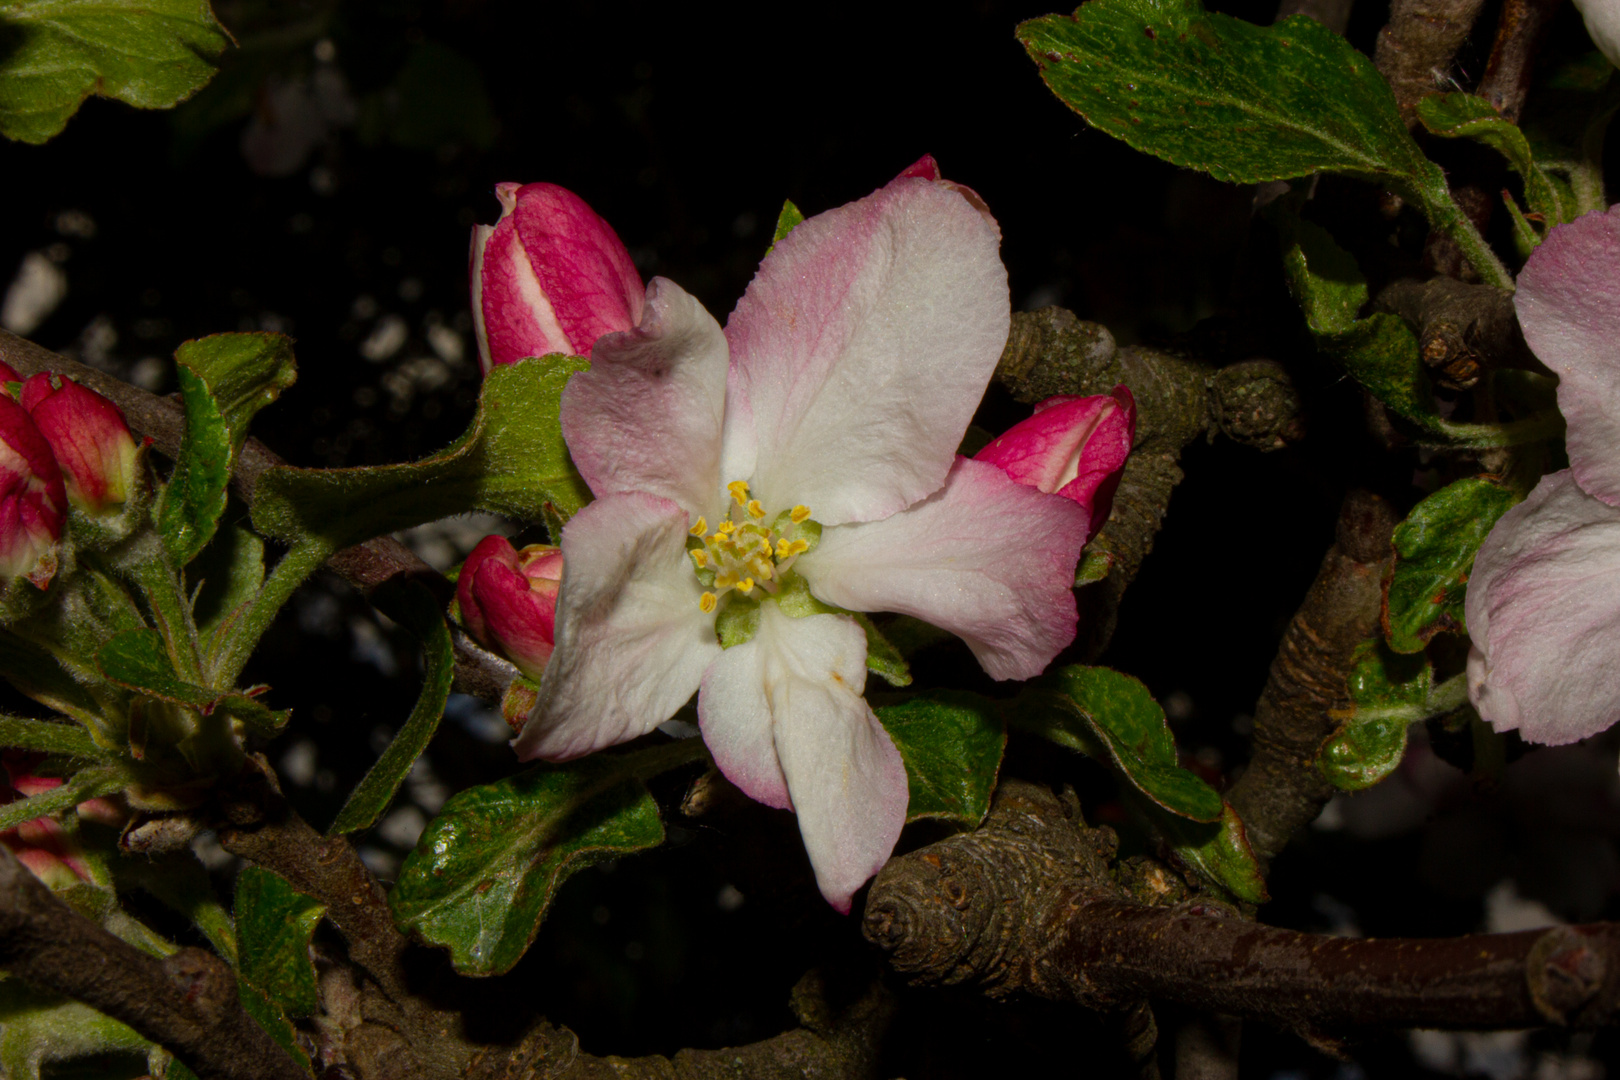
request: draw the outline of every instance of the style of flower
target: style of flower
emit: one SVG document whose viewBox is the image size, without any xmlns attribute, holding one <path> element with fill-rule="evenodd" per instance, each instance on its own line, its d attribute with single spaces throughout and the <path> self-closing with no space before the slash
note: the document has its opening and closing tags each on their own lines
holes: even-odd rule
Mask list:
<svg viewBox="0 0 1620 1080">
<path fill-rule="evenodd" d="M 554 652 L 544 672 L 537 703 L 515 746 L 522 757 L 564 760 L 643 735 L 674 715 L 697 690 L 700 730 L 721 772 L 757 802 L 794 810 L 820 889 L 839 911 L 888 858 L 904 822 L 909 788 L 900 754 L 865 700 L 867 638 L 850 612 L 888 611 L 912 615 L 961 636 L 993 678 L 1022 679 L 1037 675 L 1075 635 L 1077 615 L 1070 585 L 1090 520 L 1079 504 L 1015 482 L 998 467 L 954 454 L 1005 344 L 1011 315 L 997 226 L 975 194 L 943 180 L 929 157 L 872 195 L 807 220 L 775 244 L 723 330 L 695 300 L 667 279 L 652 280 L 639 326 L 596 340 L 590 370 L 573 375 L 562 397 L 560 423 L 575 464 L 597 498 L 569 521 L 560 540 L 566 566 L 556 607 Z"/>
<path fill-rule="evenodd" d="M 492 534 L 480 542 L 465 561 L 456 584 L 462 624 L 474 639 L 509 659 L 530 679 L 539 679 L 554 649 L 553 628 L 563 561 L 560 549 L 550 545 L 531 545 L 517 551 L 505 537 Z"/>
<path fill-rule="evenodd" d="M 973 457 L 997 466 L 1017 482 L 1070 499 L 1089 513 L 1088 540 L 1107 519 L 1123 468 L 1134 441 L 1136 412 L 1134 399 L 1127 387 L 1118 384 L 1109 395 L 1081 396 L 1059 395 L 1036 404 L 1033 416 L 1004 432 Z"/>
<path fill-rule="evenodd" d="M 595 341 L 605 333 L 631 330 L 643 319 L 644 289 L 631 257 L 613 230 L 580 197 L 556 185 L 501 183 L 495 188 L 503 213 L 496 225 L 474 227 L 470 261 L 472 307 L 482 369 L 554 353 L 588 356 Z"/>
<path fill-rule="evenodd" d="M 1548 744 L 1569 743 L 1601 731 L 1620 719 L 1620 344 L 1620 206 L 1555 228 L 1529 259 L 1518 278 L 1515 304 L 1528 345 L 1559 378 L 1558 402 L 1566 420 L 1569 468 L 1544 476 L 1526 500 L 1505 513 L 1479 548 L 1468 585 L 1464 615 L 1472 642 L 1468 666 L 1470 697 L 1480 714 L 1499 731 L 1517 730 L 1525 740 Z"/>
</svg>

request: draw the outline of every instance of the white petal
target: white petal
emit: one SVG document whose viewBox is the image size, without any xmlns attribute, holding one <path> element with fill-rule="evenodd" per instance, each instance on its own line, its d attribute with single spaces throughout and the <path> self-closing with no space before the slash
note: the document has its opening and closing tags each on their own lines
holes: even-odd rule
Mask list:
<svg viewBox="0 0 1620 1080">
<path fill-rule="evenodd" d="M 1554 745 L 1572 742 L 1606 729 L 1620 718 L 1620 511 L 1583 493 L 1569 470 L 1545 476 L 1526 501 L 1506 512 L 1481 546 L 1468 584 L 1466 619 L 1474 647 L 1469 662 L 1470 695 L 1480 714 L 1498 730 L 1517 730 L 1529 741 Z"/>
<path fill-rule="evenodd" d="M 705 669 L 720 653 L 711 616 L 698 608 L 702 591 L 685 551 L 687 512 L 672 501 L 638 493 L 607 496 L 584 507 L 565 527 L 562 539 L 564 569 L 556 613 L 556 647 L 545 669 L 537 704 L 514 746 L 521 759 L 567 760 L 645 734 L 672 716 L 696 692 Z"/>
<path fill-rule="evenodd" d="M 764 603 L 755 638 L 726 652 L 706 677 L 699 707 L 705 739 L 728 778 L 770 805 L 792 805 L 822 894 L 839 910 L 848 912 L 852 896 L 887 860 L 903 826 L 909 793 L 901 756 L 864 699 L 866 634 L 848 616 L 816 615 L 793 620 L 772 603 Z"/>
<path fill-rule="evenodd" d="M 959 458 L 942 492 L 882 521 L 825 528 L 819 545 L 795 564 L 817 597 L 830 604 L 856 611 L 890 611 L 912 615 L 964 638 L 989 674 L 998 679 L 1026 679 L 1040 673 L 1074 637 L 1078 617 L 1072 590 L 1074 570 L 1089 529 L 1089 514 L 1073 501 L 1018 484 L 992 464 Z"/>
<path fill-rule="evenodd" d="M 1006 341 L 1010 317 L 1006 273 L 998 256 L 999 230 L 960 193 L 944 183 L 904 176 L 866 198 L 809 219 L 776 244 L 727 323 L 737 398 L 751 408 L 757 454 L 753 475 L 722 478 L 751 480 L 755 494 L 772 510 L 805 503 L 823 525 L 885 517 L 939 489 Z"/>
<path fill-rule="evenodd" d="M 1518 278 L 1514 302 L 1528 344 L 1545 364 L 1559 376 L 1558 403 L 1568 423 L 1566 447 L 1575 478 L 1588 494 L 1620 507 L 1620 206 L 1606 213 L 1594 212 L 1554 229 L 1530 257 Z"/>
<path fill-rule="evenodd" d="M 638 490 L 673 500 L 694 516 L 713 513 L 723 490 L 719 469 L 728 362 L 727 342 L 717 323 L 699 302 L 667 279 L 657 278 L 648 286 L 646 310 L 637 330 L 601 336 L 593 347 L 590 370 L 573 375 L 561 397 L 560 422 L 573 461 L 596 496 Z"/>
</svg>

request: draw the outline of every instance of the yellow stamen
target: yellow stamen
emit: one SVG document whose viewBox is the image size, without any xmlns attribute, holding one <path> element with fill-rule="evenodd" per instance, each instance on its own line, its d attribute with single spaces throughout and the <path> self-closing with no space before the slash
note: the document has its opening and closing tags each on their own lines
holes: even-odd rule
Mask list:
<svg viewBox="0 0 1620 1080">
<path fill-rule="evenodd" d="M 733 572 L 727 572 L 717 574 L 714 582 L 715 588 L 723 590 L 735 586 L 738 582 L 738 576 Z"/>
<path fill-rule="evenodd" d="M 739 506 L 746 506 L 748 501 L 749 491 L 747 483 L 743 481 L 735 481 L 727 484 L 727 489 L 732 495 Z"/>
<path fill-rule="evenodd" d="M 696 521 L 689 530 L 689 533 L 694 536 L 701 536 L 707 531 L 707 524 L 706 520 L 703 516 L 699 516 Z"/>
<path fill-rule="evenodd" d="M 789 516 L 791 521 L 795 524 L 801 523 L 810 517 L 811 512 L 807 506 L 801 505 L 796 505 L 791 511 Z"/>
<path fill-rule="evenodd" d="M 764 517 L 766 513 L 761 503 L 756 499 L 750 499 L 746 505 L 747 514 L 756 519 L 760 519 Z"/>
<path fill-rule="evenodd" d="M 790 542 L 786 539 L 778 539 L 776 546 L 775 553 L 778 559 L 786 558 L 789 554 Z"/>
<path fill-rule="evenodd" d="M 768 561 L 761 561 L 757 567 L 756 572 L 761 580 L 768 581 L 772 579 L 774 575 L 774 567 L 772 563 Z"/>
<path fill-rule="evenodd" d="M 797 539 L 790 542 L 788 545 L 787 555 L 792 556 L 808 551 L 809 545 L 808 541 L 801 539 Z"/>
<path fill-rule="evenodd" d="M 736 585 L 739 592 L 745 595 L 750 594 L 754 587 L 755 583 L 752 578 L 745 578 Z"/>
<path fill-rule="evenodd" d="M 689 552 L 697 568 L 702 569 L 707 567 L 709 560 L 708 554 L 705 550 L 699 549 L 695 549 Z"/>
<path fill-rule="evenodd" d="M 706 592 L 701 595 L 699 602 L 700 609 L 705 613 L 710 613 L 714 611 L 717 605 L 717 595 L 712 592 Z"/>
<path fill-rule="evenodd" d="M 719 523 L 716 528 L 716 536 L 728 536 L 736 530 L 736 524 L 728 520 Z"/>
</svg>

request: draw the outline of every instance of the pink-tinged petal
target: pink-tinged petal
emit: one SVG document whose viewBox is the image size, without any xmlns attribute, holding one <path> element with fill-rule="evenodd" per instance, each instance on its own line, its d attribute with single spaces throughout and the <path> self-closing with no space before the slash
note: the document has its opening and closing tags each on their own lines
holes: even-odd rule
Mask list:
<svg viewBox="0 0 1620 1080">
<path fill-rule="evenodd" d="M 602 337 L 593 351 L 591 369 L 573 375 L 562 394 L 559 419 L 573 462 L 598 498 L 615 492 L 642 491 L 675 501 L 694 517 L 713 513 L 723 492 L 719 471 L 728 363 L 727 341 L 713 317 L 692 297 L 669 280 L 658 278 L 650 284 L 644 319 L 635 330 Z"/>
<path fill-rule="evenodd" d="M 513 216 L 520 238 L 561 328 L 579 355 L 589 355 L 594 342 L 604 334 L 630 330 L 642 321 L 645 290 L 630 255 L 613 229 L 576 194 L 551 183 L 535 183 L 516 188 Z"/>
<path fill-rule="evenodd" d="M 10 578 L 24 576 L 41 589 L 47 586 L 56 569 L 56 541 L 60 538 L 67 502 L 62 476 L 48 443 L 23 406 L 8 396 L 0 395 L 0 577 Z"/>
<path fill-rule="evenodd" d="M 490 536 L 481 541 L 467 559 L 457 580 L 458 604 L 464 626 L 475 639 L 512 661 L 527 677 L 539 679 L 553 651 L 555 608 L 558 600 L 561 552 L 547 545 L 536 545 L 518 553 L 504 537 Z"/>
<path fill-rule="evenodd" d="M 1058 494 L 1079 504 L 1090 516 L 1089 538 L 1106 521 L 1121 472 L 1134 442 L 1135 402 L 1128 389 L 1121 384 L 1110 395 L 1053 397 L 1036 406 L 1035 415 L 1011 428 L 975 455 L 975 459 L 996 465 L 1017 482 L 1047 493 Z"/>
<path fill-rule="evenodd" d="M 1465 615 L 1474 648 L 1469 664 L 1470 696 L 1480 715 L 1500 731 L 1517 730 L 1525 740 L 1552 745 L 1572 742 L 1606 729 L 1620 719 L 1620 511 L 1583 493 L 1569 469 L 1543 477 L 1529 497 L 1502 516 L 1481 546 L 1468 584 Z"/>
<path fill-rule="evenodd" d="M 697 691 L 704 671 L 721 651 L 714 632 L 714 617 L 698 607 L 702 592 L 685 549 L 688 521 L 686 511 L 671 501 L 639 492 L 599 498 L 575 515 L 564 529 L 561 546 L 565 565 L 555 616 L 555 649 L 544 673 L 536 706 L 514 746 L 522 759 L 566 760 L 643 735 L 670 718 Z"/>
<path fill-rule="evenodd" d="M 865 682 L 866 635 L 847 615 L 817 615 L 794 619 L 783 614 L 775 603 L 762 604 L 759 629 L 750 641 L 726 651 L 705 679 L 700 706 L 704 738 L 726 776 L 762 803 L 794 808 L 820 891 L 835 908 L 847 914 L 853 894 L 886 862 L 903 827 L 909 792 L 904 765 L 896 748 L 861 695 Z"/>
<path fill-rule="evenodd" d="M 903 176 L 866 198 L 806 220 L 773 247 L 726 326 L 737 393 L 751 415 L 756 450 L 752 476 L 724 476 L 724 481 L 747 479 L 768 510 L 808 504 L 817 520 L 828 525 L 884 518 L 938 490 L 1006 341 L 1010 318 L 1006 273 L 998 256 L 999 230 L 961 194 L 943 183 Z"/>
<path fill-rule="evenodd" d="M 792 809 L 792 801 L 775 747 L 774 719 L 766 683 L 768 666 L 774 657 L 757 633 L 753 639 L 725 650 L 710 666 L 703 676 L 698 705 L 700 731 L 721 773 L 751 799 L 777 809 Z M 776 605 L 767 602 L 763 608 L 775 610 Z"/>
<path fill-rule="evenodd" d="M 929 154 L 925 154 L 920 159 L 909 166 L 898 175 L 897 179 L 912 178 L 934 181 L 942 180 L 941 170 L 936 160 Z"/>
<path fill-rule="evenodd" d="M 513 217 L 508 215 L 482 236 L 474 233 L 472 274 L 478 284 L 475 289 L 479 315 L 477 322 L 481 363 L 486 374 L 494 365 L 515 363 L 524 358 L 559 353 L 575 354 L 579 352 L 562 328 L 523 245 Z"/>
<path fill-rule="evenodd" d="M 13 368 L 9 365 L 0 360 L 0 383 L 11 382 L 20 383 L 24 381 L 22 376 Z"/>
<path fill-rule="evenodd" d="M 964 638 L 989 675 L 998 679 L 1027 679 L 1039 674 L 1076 635 L 1077 611 L 1072 591 L 1075 567 L 1085 541 L 1088 516 L 1076 503 L 1018 484 L 994 465 L 958 458 L 941 492 L 883 521 L 825 528 L 818 545 L 795 564 L 819 599 L 853 611 L 885 611 L 909 614 Z"/>
<path fill-rule="evenodd" d="M 1606 212 L 1594 212 L 1554 229 L 1528 260 L 1518 279 L 1514 301 L 1528 345 L 1547 366 L 1559 375 L 1558 404 L 1568 423 L 1566 446 L 1575 478 L 1589 494 L 1620 507 L 1620 209 L 1619 205 Z"/>
<path fill-rule="evenodd" d="M 1593 41 L 1611 63 L 1620 66 L 1620 4 L 1613 0 L 1574 0 L 1575 5 L 1582 15 L 1589 33 Z"/>
<path fill-rule="evenodd" d="M 62 471 L 67 499 L 82 512 L 93 515 L 116 511 L 130 496 L 135 480 L 137 448 L 120 409 L 100 394 L 64 376 L 40 372 L 22 385 L 20 401 L 45 439 Z"/>
</svg>

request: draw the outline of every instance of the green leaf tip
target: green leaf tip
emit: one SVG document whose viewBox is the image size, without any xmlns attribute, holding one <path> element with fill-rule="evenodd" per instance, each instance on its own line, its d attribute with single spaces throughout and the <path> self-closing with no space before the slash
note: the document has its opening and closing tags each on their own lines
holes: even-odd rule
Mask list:
<svg viewBox="0 0 1620 1080">
<path fill-rule="evenodd" d="M 1006 742 L 1006 730 L 994 702 L 973 693 L 944 691 L 877 709 L 876 714 L 898 749 L 906 767 L 910 795 L 906 820 L 943 819 L 971 828 L 983 821 L 988 812 Z"/>
<path fill-rule="evenodd" d="M 1399 653 L 1418 653 L 1438 633 L 1466 633 L 1464 610 L 1467 582 L 1477 550 L 1498 519 L 1521 499 L 1517 493 L 1487 477 L 1469 477 L 1453 483 L 1422 500 L 1393 533 L 1395 562 L 1385 589 L 1381 613 L 1382 626 L 1390 648 Z"/>
<path fill-rule="evenodd" d="M 58 134 L 91 93 L 150 110 L 169 108 L 190 97 L 215 75 L 215 61 L 233 41 L 206 0 L 146 0 L 138 6 L 116 0 L 6 0 L 0 7 L 0 132 L 8 138 L 38 145 Z"/>
</svg>

